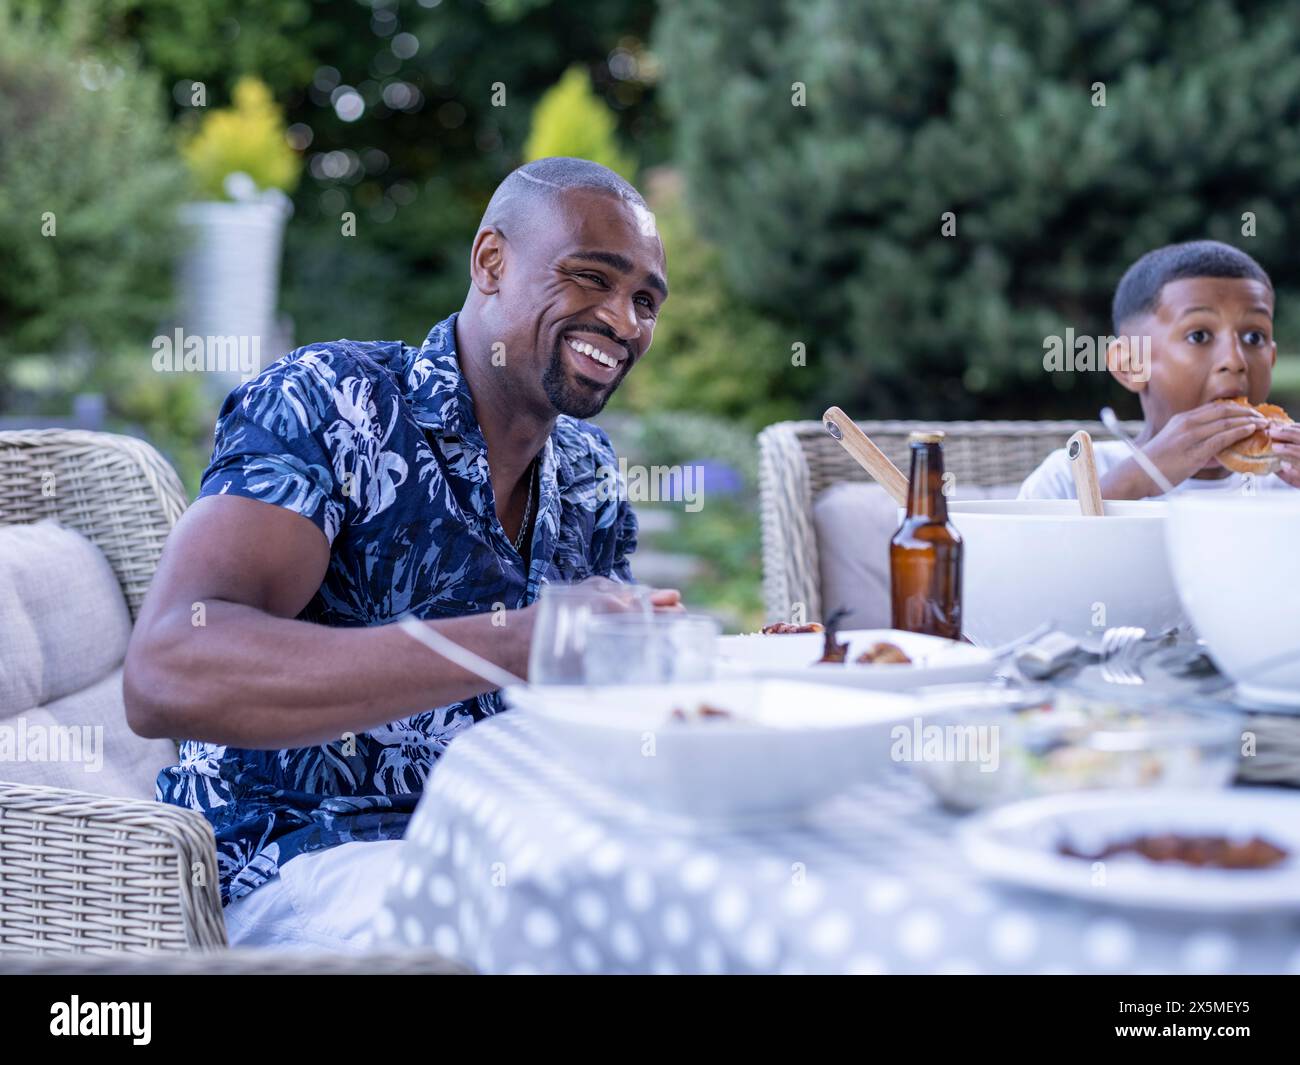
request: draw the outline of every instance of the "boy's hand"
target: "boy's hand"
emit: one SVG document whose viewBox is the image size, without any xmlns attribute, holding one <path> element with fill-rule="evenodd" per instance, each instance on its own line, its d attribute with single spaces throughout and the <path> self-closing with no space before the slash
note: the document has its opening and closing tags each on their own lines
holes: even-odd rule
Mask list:
<svg viewBox="0 0 1300 1065">
<path fill-rule="evenodd" d="M 1248 437 L 1256 431 L 1269 425 L 1268 420 L 1257 412 L 1235 404 L 1212 401 L 1201 406 L 1174 415 L 1143 449 L 1172 484 L 1177 485 L 1206 467 L 1224 449 Z M 1296 446 L 1295 457 L 1300 463 L 1300 446 Z"/>
<path fill-rule="evenodd" d="M 1272 450 L 1283 458 L 1283 464 L 1277 475 L 1284 481 L 1293 487 L 1300 488 L 1300 424 L 1271 424 L 1269 432 L 1273 442 Z"/>
</svg>

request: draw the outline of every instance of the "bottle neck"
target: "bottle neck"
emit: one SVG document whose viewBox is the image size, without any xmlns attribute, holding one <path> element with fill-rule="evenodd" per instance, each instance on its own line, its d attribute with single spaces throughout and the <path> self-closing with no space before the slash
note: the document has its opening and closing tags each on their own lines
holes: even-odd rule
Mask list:
<svg viewBox="0 0 1300 1065">
<path fill-rule="evenodd" d="M 946 522 L 948 517 L 946 499 L 943 493 L 943 458 L 941 445 L 937 443 L 912 443 L 911 448 L 911 463 L 907 512 L 908 518 L 924 518 L 939 522 Z"/>
</svg>

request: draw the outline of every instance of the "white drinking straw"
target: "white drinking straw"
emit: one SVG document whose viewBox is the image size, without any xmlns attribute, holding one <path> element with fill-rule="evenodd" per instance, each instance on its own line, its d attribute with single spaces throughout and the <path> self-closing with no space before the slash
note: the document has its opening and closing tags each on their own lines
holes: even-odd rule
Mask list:
<svg viewBox="0 0 1300 1065">
<path fill-rule="evenodd" d="M 527 687 L 527 681 L 501 668 L 457 643 L 431 627 L 411 617 L 399 621 L 398 626 L 411 637 L 435 653 L 500 688 L 519 686 Z"/>
<path fill-rule="evenodd" d="M 1159 469 L 1125 432 L 1112 408 L 1104 407 L 1100 412 L 1100 419 L 1110 433 L 1120 440 L 1128 447 L 1136 461 L 1165 494 L 1174 492 L 1174 485 L 1163 475 Z"/>
</svg>

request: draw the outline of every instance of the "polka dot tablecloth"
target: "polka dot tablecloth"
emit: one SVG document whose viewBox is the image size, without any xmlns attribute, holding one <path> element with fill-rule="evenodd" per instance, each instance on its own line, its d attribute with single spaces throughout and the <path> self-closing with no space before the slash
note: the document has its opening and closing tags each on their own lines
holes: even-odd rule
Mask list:
<svg viewBox="0 0 1300 1065">
<path fill-rule="evenodd" d="M 955 816 L 938 807 L 924 786 L 901 765 L 881 784 L 861 787 L 819 808 L 800 825 L 731 833 L 697 832 L 669 823 L 571 772 L 552 754 L 538 728 L 513 712 L 482 722 L 452 742 L 414 816 L 375 926 L 376 941 L 392 946 L 428 946 L 488 973 L 1300 973 L 1300 922 L 1288 916 L 1226 920 L 1143 913 L 1004 888 L 982 880 L 966 867 L 954 843 Z"/>
</svg>

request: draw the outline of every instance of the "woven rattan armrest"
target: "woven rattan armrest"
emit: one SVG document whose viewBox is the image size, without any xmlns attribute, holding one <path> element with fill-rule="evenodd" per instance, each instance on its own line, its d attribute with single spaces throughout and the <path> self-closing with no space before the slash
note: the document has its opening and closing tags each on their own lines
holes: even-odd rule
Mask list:
<svg viewBox="0 0 1300 1065">
<path fill-rule="evenodd" d="M 160 803 L 123 799 L 62 789 L 0 782 L 0 952 L 55 954 L 187 951 L 224 947 L 227 942 L 219 895 L 214 836 L 208 822 L 196 812 Z"/>
<path fill-rule="evenodd" d="M 228 950 L 186 954 L 120 955 L 109 957 L 27 957 L 15 955 L 0 955 L 0 975 L 225 975 L 472 975 L 471 968 L 428 949 L 408 950 L 381 949 L 357 955 L 316 951 L 292 951 L 238 947 Z"/>
</svg>

